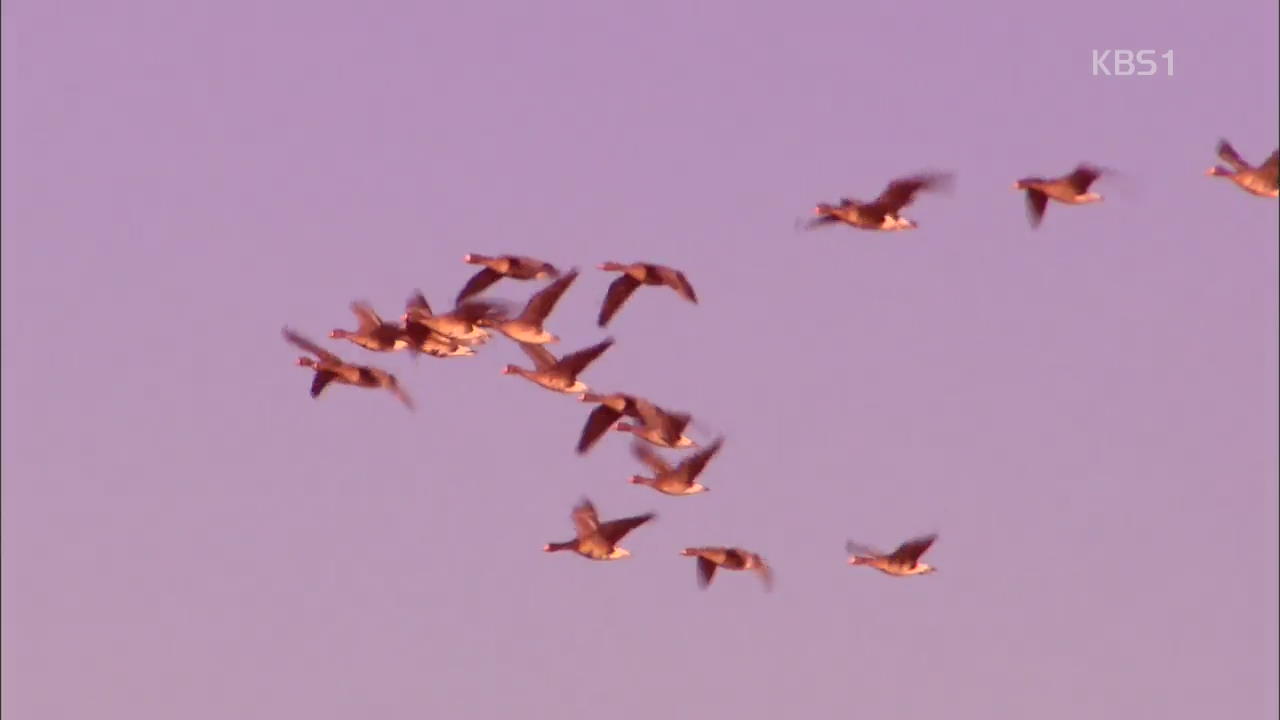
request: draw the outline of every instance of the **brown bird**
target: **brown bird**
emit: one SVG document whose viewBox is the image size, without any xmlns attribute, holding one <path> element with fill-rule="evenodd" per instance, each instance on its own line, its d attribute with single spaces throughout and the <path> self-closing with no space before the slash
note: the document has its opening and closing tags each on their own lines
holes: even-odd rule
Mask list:
<svg viewBox="0 0 1280 720">
<path fill-rule="evenodd" d="M 622 393 L 614 393 L 606 395 L 587 392 L 579 398 L 582 402 L 598 403 L 597 407 L 591 411 L 583 428 L 576 450 L 579 455 L 588 451 L 609 428 L 624 415 L 640 420 L 642 419 L 636 406 L 634 396 Z"/>
<path fill-rule="evenodd" d="M 315 373 L 310 391 L 311 398 L 317 398 L 327 385 L 332 382 L 362 387 L 387 389 L 411 410 L 415 407 L 412 400 L 400 386 L 395 376 L 379 368 L 350 364 L 286 327 L 282 331 L 284 338 L 290 343 L 303 350 L 316 356 L 315 360 L 309 357 L 299 357 L 297 363 L 302 366 L 314 369 Z"/>
<path fill-rule="evenodd" d="M 914 538 L 903 543 L 890 555 L 851 541 L 847 543 L 846 548 L 850 557 L 848 561 L 850 565 L 868 565 L 886 574 L 897 576 L 909 576 L 937 572 L 935 568 L 926 563 L 919 562 L 919 558 L 926 552 L 937 539 L 936 533 Z"/>
<path fill-rule="evenodd" d="M 332 339 L 346 339 L 363 348 L 371 351 L 386 352 L 408 348 L 410 344 L 403 328 L 396 324 L 383 321 L 366 302 L 353 302 L 349 307 L 358 320 L 358 328 L 355 332 L 336 328 L 329 334 Z"/>
<path fill-rule="evenodd" d="M 683 549 L 681 556 L 697 557 L 697 576 L 699 588 L 705 589 L 709 586 L 718 567 L 728 570 L 751 570 L 758 573 L 766 589 L 771 591 L 773 584 L 772 570 L 761 556 L 740 548 L 724 547 L 696 547 Z"/>
<path fill-rule="evenodd" d="M 435 315 L 421 291 L 417 291 L 406 301 L 406 311 L 402 318 L 406 328 L 411 324 L 417 324 L 428 328 L 438 334 L 468 345 L 477 345 L 488 341 L 490 334 L 476 323 L 482 319 L 505 319 L 509 308 L 503 303 L 485 300 L 472 300 L 461 303 L 448 313 Z"/>
<path fill-rule="evenodd" d="M 808 222 L 808 229 L 831 224 L 843 223 L 861 229 L 889 231 L 914 230 L 918 225 L 915 221 L 902 217 L 901 210 L 913 202 L 917 192 L 942 189 L 951 185 L 952 175 L 944 173 L 925 173 L 894 180 L 887 185 L 878 198 L 870 202 L 864 203 L 854 199 L 842 198 L 837 205 L 819 203 L 815 208 L 816 217 Z"/>
<path fill-rule="evenodd" d="M 638 425 L 622 422 L 617 423 L 615 430 L 622 432 L 628 432 L 652 444 L 668 448 L 683 448 L 698 447 L 695 442 L 683 434 L 692 419 L 689 413 L 673 412 L 662 409 L 644 398 L 634 397 L 635 408 L 642 422 Z"/>
<path fill-rule="evenodd" d="M 1048 179 L 1036 177 L 1024 178 L 1015 182 L 1012 188 L 1026 192 L 1027 212 L 1032 227 L 1038 227 L 1041 223 L 1049 198 L 1065 204 L 1074 205 L 1102 201 L 1103 197 L 1096 193 L 1088 192 L 1088 188 L 1104 173 L 1101 169 L 1087 164 L 1080 164 L 1077 168 L 1067 175 L 1058 178 Z"/>
<path fill-rule="evenodd" d="M 632 447 L 633 455 L 652 470 L 654 477 L 647 477 L 636 475 L 631 478 L 631 483 L 649 486 L 664 494 L 678 496 L 695 494 L 710 491 L 696 480 L 708 463 L 719 451 L 723 444 L 723 438 L 719 438 L 707 447 L 685 458 L 674 467 L 670 465 L 648 446 L 638 440 L 634 441 Z"/>
<path fill-rule="evenodd" d="M 455 303 L 460 305 L 468 298 L 483 291 L 504 277 L 519 280 L 552 279 L 560 276 L 559 271 L 550 263 L 530 257 L 511 255 L 488 256 L 472 253 L 464 256 L 463 261 L 470 264 L 484 265 L 485 267 L 470 278 L 459 293 Z"/>
<path fill-rule="evenodd" d="M 1274 198 L 1280 197 L 1280 185 L 1277 180 L 1280 175 L 1280 150 L 1275 151 L 1258 167 L 1253 167 L 1242 158 L 1226 140 L 1222 139 L 1218 142 L 1217 153 L 1220 159 L 1231 166 L 1232 170 L 1219 166 L 1214 166 L 1207 171 L 1206 175 L 1225 177 L 1229 178 L 1245 191 L 1261 197 Z"/>
<path fill-rule="evenodd" d="M 503 374 L 517 374 L 549 390 L 565 393 L 585 393 L 589 387 L 576 377 L 592 362 L 607 350 L 614 342 L 614 338 L 607 338 L 601 342 L 557 359 L 544 346 L 520 343 L 521 348 L 535 364 L 535 370 L 529 370 L 508 364 L 503 368 Z"/>
<path fill-rule="evenodd" d="M 481 318 L 476 322 L 483 327 L 492 327 L 516 342 L 532 344 L 544 344 L 559 341 L 558 337 L 546 331 L 542 325 L 561 297 L 578 276 L 578 269 L 573 269 L 534 294 L 530 299 L 519 316 L 510 319 L 502 318 Z"/>
<path fill-rule="evenodd" d="M 547 543 L 544 547 L 544 551 L 551 552 L 570 550 L 589 559 L 603 561 L 614 560 L 630 556 L 631 552 L 617 545 L 632 530 L 654 519 L 657 515 L 652 512 L 600 523 L 596 510 L 590 500 L 584 498 L 573 510 L 571 516 L 576 536 L 573 540 Z"/>
<path fill-rule="evenodd" d="M 609 287 L 598 318 L 598 327 L 605 327 L 627 299 L 642 285 L 667 286 L 674 289 L 682 298 L 697 305 L 697 299 L 694 289 L 681 271 L 665 266 L 647 263 L 623 264 L 611 261 L 602 264 L 598 267 L 602 270 L 622 273 Z"/>
</svg>

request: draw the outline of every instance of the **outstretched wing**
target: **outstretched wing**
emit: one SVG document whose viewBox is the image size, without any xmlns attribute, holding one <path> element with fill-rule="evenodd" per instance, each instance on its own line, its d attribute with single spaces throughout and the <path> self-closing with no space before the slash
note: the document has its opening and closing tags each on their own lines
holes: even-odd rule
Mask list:
<svg viewBox="0 0 1280 720">
<path fill-rule="evenodd" d="M 1081 164 L 1065 178 L 1068 184 L 1078 193 L 1085 193 L 1093 182 L 1102 174 L 1101 170 L 1087 164 Z"/>
<path fill-rule="evenodd" d="M 592 362 L 612 346 L 615 341 L 610 337 L 594 345 L 563 356 L 555 365 L 570 376 L 575 377 L 580 373 Z"/>
<path fill-rule="evenodd" d="M 576 450 L 578 454 L 583 454 L 621 417 L 621 413 L 605 405 L 601 404 L 596 406 L 590 413 L 582 431 Z"/>
<path fill-rule="evenodd" d="M 690 482 L 698 477 L 704 469 L 707 464 L 719 451 L 723 444 L 723 438 L 718 438 L 714 442 L 704 449 L 688 457 L 681 463 L 687 470 L 687 476 Z"/>
<path fill-rule="evenodd" d="M 890 557 L 892 562 L 909 566 L 914 566 L 920 557 L 937 539 L 936 533 L 908 540 L 898 547 Z"/>
<path fill-rule="evenodd" d="M 655 271 L 664 284 L 674 289 L 683 298 L 692 303 L 697 303 L 697 298 L 694 290 L 684 273 L 676 269 L 664 266 L 655 266 Z"/>
<path fill-rule="evenodd" d="M 282 329 L 282 333 L 286 341 L 305 351 L 325 360 L 341 362 L 338 356 L 322 348 L 289 328 L 286 327 Z"/>
<path fill-rule="evenodd" d="M 878 210 L 886 214 L 894 215 L 913 201 L 916 194 L 921 191 L 938 187 L 947 181 L 948 176 L 940 174 L 922 174 L 898 179 L 889 183 L 885 189 L 877 199 L 870 204 Z"/>
<path fill-rule="evenodd" d="M 1250 169 L 1249 165 L 1238 153 L 1228 141 L 1221 139 L 1217 146 L 1217 154 L 1220 159 L 1233 167 L 1236 171 L 1240 171 Z"/>
<path fill-rule="evenodd" d="M 600 524 L 598 532 L 602 538 L 612 545 L 616 544 L 632 530 L 656 518 L 656 513 L 645 513 L 645 514 L 613 520 Z"/>
<path fill-rule="evenodd" d="M 419 290 L 407 300 L 405 306 L 407 315 L 431 318 L 433 314 L 432 310 L 423 293 Z"/>
<path fill-rule="evenodd" d="M 364 302 L 357 301 L 351 304 L 351 310 L 357 317 L 359 326 L 359 330 L 362 334 L 382 326 L 383 322 L 371 306 Z"/>
<path fill-rule="evenodd" d="M 632 443 L 632 453 L 635 458 L 646 465 L 655 473 L 659 476 L 666 475 L 672 471 L 672 467 L 646 444 L 637 440 Z"/>
<path fill-rule="evenodd" d="M 1032 227 L 1038 227 L 1042 221 L 1047 205 L 1048 197 L 1044 192 L 1034 189 L 1026 189 L 1026 202 L 1028 218 Z"/>
<path fill-rule="evenodd" d="M 697 572 L 698 584 L 700 588 L 705 589 L 710 585 L 718 566 L 713 562 L 702 556 L 698 556 L 697 561 Z"/>
<path fill-rule="evenodd" d="M 1280 176 L 1280 150 L 1275 150 L 1257 169 L 1258 173 L 1274 185 L 1277 181 L 1278 176 Z"/>
<path fill-rule="evenodd" d="M 458 294 L 455 303 L 460 305 L 468 298 L 483 291 L 502 278 L 501 274 L 486 266 L 470 278 Z"/>
<path fill-rule="evenodd" d="M 542 323 L 550 313 L 560 298 L 578 276 L 578 270 L 575 269 L 564 275 L 533 295 L 522 312 L 520 318 L 523 322 L 534 323 Z"/>
<path fill-rule="evenodd" d="M 862 544 L 849 540 L 846 544 L 846 553 L 851 556 L 874 557 L 881 557 L 885 555 L 880 549 L 870 546 Z"/>
<path fill-rule="evenodd" d="M 579 538 L 587 537 L 597 532 L 599 525 L 597 512 L 590 500 L 584 498 L 574 508 L 571 514 L 571 518 Z"/>
<path fill-rule="evenodd" d="M 337 377 L 336 373 L 326 370 L 317 370 L 314 374 L 312 384 L 310 390 L 310 397 L 317 398 L 328 384 Z"/>
<path fill-rule="evenodd" d="M 544 371 L 556 366 L 557 360 L 552 353 L 540 345 L 529 344 L 521 342 L 519 346 L 531 360 L 534 364 L 537 371 Z"/>
<path fill-rule="evenodd" d="M 622 274 L 611 283 L 608 289 L 598 317 L 598 327 L 605 327 L 622 305 L 634 292 L 640 286 L 640 282 L 627 274 Z"/>
</svg>

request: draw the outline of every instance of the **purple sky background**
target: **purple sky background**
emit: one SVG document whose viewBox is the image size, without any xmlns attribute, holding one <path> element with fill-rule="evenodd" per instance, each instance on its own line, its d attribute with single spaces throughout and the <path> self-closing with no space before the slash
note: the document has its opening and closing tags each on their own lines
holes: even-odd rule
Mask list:
<svg viewBox="0 0 1280 720">
<path fill-rule="evenodd" d="M 1274 717 L 1277 712 L 1278 206 L 1204 175 L 1221 136 L 1256 163 L 1277 147 L 1277 4 L 1245 0 L 1173 7 L 1161 2 L 779 3 L 44 2 L 3 0 L 3 711 L 14 719 L 314 718 L 815 717 L 1014 719 Z M 532 254 L 584 272 L 548 322 L 569 351 L 614 334 L 618 342 L 582 379 L 694 412 L 706 432 L 728 437 L 699 498 L 670 498 L 624 482 L 639 468 L 616 433 L 583 459 L 571 452 L 588 407 L 499 372 L 523 354 L 498 337 L 471 360 L 375 355 L 324 336 L 353 322 L 347 304 L 364 298 L 392 317 L 415 287 L 444 308 L 471 272 L 465 252 Z M 908 212 L 922 227 L 898 235 L 793 228 L 820 200 L 874 196 L 891 177 L 931 167 L 958 173 L 951 194 L 922 196 Z M 396 371 L 420 404 L 411 415 L 385 393 L 334 387 L 316 402 L 279 331 L 287 323 L 350 359 Z M 607 518 L 655 509 L 658 520 L 627 538 L 634 557 L 608 564 L 540 550 L 571 535 L 569 508 L 586 493 Z M 641 289 L 604 333 L 593 322 L 610 275 L 594 269 L 603 260 L 660 262 L 685 269 L 703 301 L 695 308 L 665 290 Z M 1107 201 L 1085 208 L 1050 207 L 1041 230 L 1029 229 L 1015 178 L 1063 173 L 1085 159 L 1120 171 L 1096 185 Z M 843 564 L 846 538 L 883 546 L 934 530 L 936 576 L 899 580 Z M 760 552 L 777 567 L 772 595 L 747 574 L 725 573 L 702 593 L 682 546 L 732 543 Z M 1101 78 L 1090 74 L 1093 48 L 1174 49 L 1175 76 Z M 537 285 L 502 281 L 489 294 L 522 302 Z"/>
</svg>

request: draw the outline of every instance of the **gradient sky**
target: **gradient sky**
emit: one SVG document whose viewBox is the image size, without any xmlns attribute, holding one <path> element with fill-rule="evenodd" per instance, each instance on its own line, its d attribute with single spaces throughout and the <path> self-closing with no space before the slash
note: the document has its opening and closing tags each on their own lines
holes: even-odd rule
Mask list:
<svg viewBox="0 0 1280 720">
<path fill-rule="evenodd" d="M 1173 7 L 1163 3 L 680 2 L 3 2 L 3 715 L 17 719 L 482 718 L 816 717 L 1014 719 L 1276 717 L 1277 705 L 1277 205 L 1205 176 L 1220 136 L 1257 162 L 1277 147 L 1277 3 L 1242 0 Z M 638 467 L 616 433 L 583 459 L 571 452 L 588 407 L 499 372 L 524 355 L 500 338 L 469 360 L 376 355 L 324 336 L 353 322 L 347 304 L 364 298 L 392 317 L 415 287 L 444 308 L 472 271 L 464 253 L 525 253 L 584 270 L 548 323 L 572 350 L 605 336 L 592 322 L 609 279 L 598 262 L 648 260 L 685 269 L 702 299 L 695 308 L 666 290 L 641 290 L 608 328 L 618 342 L 582 379 L 696 413 L 704 441 L 722 432 L 728 443 L 703 477 L 712 494 L 674 499 L 624 482 Z M 931 167 L 958 173 L 953 193 L 920 197 L 911 234 L 794 230 L 818 200 L 874 196 L 891 177 Z M 286 323 L 354 360 L 396 371 L 420 404 L 412 415 L 385 393 L 334 387 L 315 402 L 279 331 Z M 627 538 L 633 558 L 606 564 L 540 549 L 572 535 L 569 508 L 586 493 L 606 518 L 655 509 L 658 520 Z M 1099 206 L 1050 208 L 1040 231 L 1029 229 L 1014 178 L 1064 173 L 1082 159 L 1114 168 Z M 846 538 L 883 546 L 936 530 L 935 576 L 899 580 L 844 564 Z M 682 546 L 737 543 L 776 565 L 778 587 L 767 595 L 753 576 L 726 572 L 702 593 Z M 1094 78 L 1092 49 L 1174 49 L 1175 76 Z M 503 281 L 490 294 L 522 302 L 537 285 Z"/>
</svg>

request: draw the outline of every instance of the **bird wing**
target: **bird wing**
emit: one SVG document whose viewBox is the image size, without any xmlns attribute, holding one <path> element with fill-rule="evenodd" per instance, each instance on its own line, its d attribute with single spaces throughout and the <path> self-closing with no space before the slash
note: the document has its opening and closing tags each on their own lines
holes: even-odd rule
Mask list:
<svg viewBox="0 0 1280 720">
<path fill-rule="evenodd" d="M 632 444 L 632 453 L 635 458 L 646 465 L 655 473 L 659 476 L 669 474 L 672 470 L 671 466 L 645 443 L 636 440 Z"/>
<path fill-rule="evenodd" d="M 372 308 L 366 303 L 357 301 L 351 304 L 351 311 L 355 314 L 358 319 L 360 333 L 366 333 L 383 325 L 383 321 Z"/>
<path fill-rule="evenodd" d="M 1026 189 L 1026 198 L 1027 210 L 1029 221 L 1032 227 L 1038 227 L 1042 221 L 1047 205 L 1048 197 L 1044 192 L 1034 189 Z"/>
<path fill-rule="evenodd" d="M 1217 149 L 1217 154 L 1219 158 L 1231 166 L 1237 171 L 1241 171 L 1251 169 L 1249 164 L 1242 158 L 1228 141 L 1221 139 L 1218 144 Z"/>
<path fill-rule="evenodd" d="M 571 377 L 576 377 L 580 373 L 590 364 L 614 344 L 614 339 L 610 337 L 594 345 L 563 356 L 555 363 L 556 367 Z"/>
<path fill-rule="evenodd" d="M 692 303 L 697 303 L 696 293 L 684 273 L 676 269 L 664 266 L 655 266 L 655 270 L 657 275 L 662 281 L 666 285 L 672 288 L 683 298 Z"/>
<path fill-rule="evenodd" d="M 849 540 L 846 544 L 846 554 L 867 557 L 881 557 L 885 554 L 879 549 Z"/>
<path fill-rule="evenodd" d="M 692 417 L 686 413 L 673 413 L 664 410 L 646 399 L 636 397 L 635 401 L 637 412 L 640 418 L 645 425 L 658 431 L 661 436 L 671 442 L 677 440 Z"/>
<path fill-rule="evenodd" d="M 759 575 L 766 591 L 772 591 L 774 584 L 774 576 L 773 569 L 761 558 L 759 558 L 760 564 L 754 569 Z"/>
<path fill-rule="evenodd" d="M 460 291 L 456 297 L 455 304 L 462 304 L 466 299 L 483 291 L 502 278 L 501 274 L 487 267 L 485 267 L 472 276 Z"/>
<path fill-rule="evenodd" d="M 937 539 L 936 533 L 912 539 L 905 542 L 896 549 L 890 557 L 891 561 L 911 566 L 915 565 L 919 558 Z"/>
<path fill-rule="evenodd" d="M 419 290 L 406 301 L 406 315 L 415 315 L 430 318 L 433 314 L 432 310 L 427 300 L 422 292 Z"/>
<path fill-rule="evenodd" d="M 1258 173 L 1268 179 L 1273 184 L 1277 183 L 1277 178 L 1280 177 L 1280 150 L 1275 150 L 1257 169 Z"/>
<path fill-rule="evenodd" d="M 627 274 L 622 274 L 611 283 L 608 289 L 598 317 L 598 327 L 605 327 L 624 302 L 631 296 L 641 283 Z"/>
<path fill-rule="evenodd" d="M 723 444 L 723 438 L 719 438 L 707 447 L 686 458 L 681 464 L 686 470 L 689 481 L 693 481 L 704 469 L 707 464 L 719 451 Z"/>
<path fill-rule="evenodd" d="M 508 310 L 506 304 L 498 301 L 484 300 L 472 300 L 459 303 L 450 314 L 457 319 L 473 324 L 478 320 L 487 318 L 494 319 L 507 316 Z"/>
<path fill-rule="evenodd" d="M 717 569 L 717 564 L 700 555 L 697 558 L 697 575 L 699 587 L 703 589 L 707 588 L 711 582 Z"/>
<path fill-rule="evenodd" d="M 334 380 L 337 376 L 334 372 L 327 370 L 317 370 L 314 374 L 310 390 L 310 397 L 317 398 L 328 384 Z"/>
<path fill-rule="evenodd" d="M 393 394 L 412 412 L 415 408 L 415 404 L 410 395 L 402 387 L 394 376 L 387 374 L 387 379 L 385 387 Z"/>
<path fill-rule="evenodd" d="M 559 278 L 533 295 L 528 302 L 520 316 L 520 320 L 530 323 L 540 323 L 544 321 L 560 298 L 577 277 L 578 272 L 575 268 L 567 274 Z"/>
<path fill-rule="evenodd" d="M 889 183 L 877 199 L 870 204 L 878 211 L 888 214 L 895 214 L 912 202 L 917 192 L 936 187 L 943 183 L 947 176 L 935 174 L 922 174 L 898 179 Z"/>
<path fill-rule="evenodd" d="M 1102 173 L 1100 169 L 1086 164 L 1081 164 L 1065 178 L 1066 182 L 1078 193 L 1085 193 L 1089 187 Z"/>
<path fill-rule="evenodd" d="M 599 528 L 599 522 L 597 512 L 590 500 L 584 498 L 572 511 L 571 516 L 578 538 L 588 537 L 596 533 Z"/>
<path fill-rule="evenodd" d="M 612 545 L 616 544 L 632 530 L 650 521 L 656 517 L 656 513 L 646 513 L 639 515 L 613 520 L 600 524 L 598 529 L 599 535 Z"/>
<path fill-rule="evenodd" d="M 541 371 L 549 370 L 557 364 L 557 360 L 552 353 L 540 345 L 524 343 L 523 342 L 518 345 L 533 362 L 536 370 Z"/>
<path fill-rule="evenodd" d="M 323 360 L 338 362 L 342 362 L 338 356 L 322 348 L 313 342 L 296 333 L 296 332 L 286 327 L 282 331 L 284 338 L 290 343 L 301 349 L 314 355 Z"/>
<path fill-rule="evenodd" d="M 621 413 L 601 403 L 595 407 L 588 416 L 579 440 L 576 450 L 578 454 L 584 454 L 600 437 L 610 427 L 621 417 Z"/>
</svg>

